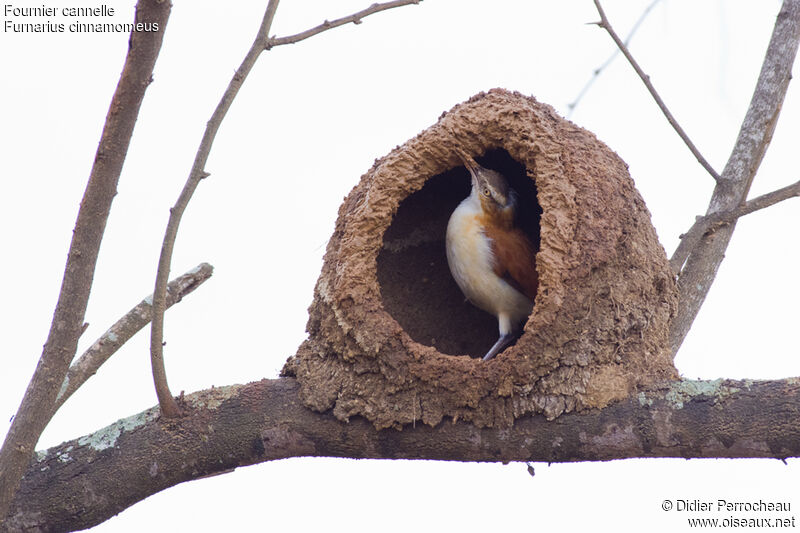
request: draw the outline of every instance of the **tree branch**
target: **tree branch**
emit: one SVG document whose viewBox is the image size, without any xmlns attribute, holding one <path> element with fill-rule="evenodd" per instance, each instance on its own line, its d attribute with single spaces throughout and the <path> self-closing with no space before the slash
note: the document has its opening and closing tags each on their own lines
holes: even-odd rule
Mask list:
<svg viewBox="0 0 800 533">
<path fill-rule="evenodd" d="M 239 68 L 234 75 L 208 123 L 191 171 L 177 202 L 170 211 L 170 215 L 161 250 L 153 296 L 153 314 L 151 334 L 151 363 L 155 387 L 162 413 L 168 417 L 174 417 L 180 414 L 177 404 L 169 390 L 163 358 L 163 319 L 165 307 L 166 287 L 175 242 L 182 215 L 200 181 L 209 175 L 204 168 L 217 132 L 235 97 L 258 58 L 261 52 L 279 44 L 287 44 L 300 41 L 327 30 L 350 22 L 358 24 L 363 17 L 384 10 L 409 4 L 417 4 L 420 0 L 396 0 L 382 4 L 375 4 L 357 13 L 331 22 L 327 21 L 317 27 L 297 35 L 279 39 L 270 39 L 268 35 L 278 4 L 279 0 L 270 0 L 267 7 L 255 40 Z"/>
<path fill-rule="evenodd" d="M 800 455 L 800 423 L 795 415 L 800 407 L 800 380 L 761 381 L 680 381 L 665 385 L 664 389 L 642 393 L 603 409 L 563 415 L 553 422 L 536 415 L 516 420 L 514 430 L 479 428 L 464 422 L 443 422 L 433 428 L 423 425 L 378 431 L 361 417 L 342 423 L 329 414 L 318 414 L 305 408 L 298 397 L 299 385 L 291 378 L 282 378 L 201 391 L 185 397 L 186 416 L 179 419 L 159 419 L 156 407 L 120 421 L 94 433 L 39 453 L 28 470 L 7 521 L 10 526 L 25 524 L 27 528 L 70 530 L 92 527 L 152 494 L 185 481 L 229 471 L 237 467 L 279 459 L 303 456 L 474 461 L 590 461 L 637 457 L 771 457 L 781 459 Z"/>
<path fill-rule="evenodd" d="M 252 45 L 230 82 L 207 125 L 188 178 L 175 205 L 171 210 L 160 254 L 153 297 L 153 312 L 151 334 L 151 363 L 155 388 L 163 415 L 169 417 L 174 417 L 180 414 L 178 406 L 169 389 L 163 359 L 163 334 L 167 284 L 170 272 L 171 260 L 177 233 L 183 213 L 200 181 L 209 175 L 204 169 L 217 132 L 234 99 L 264 48 L 268 38 L 268 33 L 280 0 L 270 0 L 268 4 L 258 32 Z"/>
<path fill-rule="evenodd" d="M 567 105 L 569 112 L 567 118 L 571 116 L 577 106 L 593 84 L 604 70 L 610 65 L 620 52 L 620 48 L 616 48 L 608 58 L 598 67 L 593 71 L 592 75 L 573 101 Z M 644 10 L 630 30 L 623 43 L 626 48 L 641 25 L 655 6 L 661 0 L 653 0 Z"/>
<path fill-rule="evenodd" d="M 773 134 L 788 87 L 800 40 L 800 0 L 784 0 L 776 21 L 753 95 L 731 154 L 710 199 L 707 215 L 720 212 L 734 211 L 744 202 Z M 679 303 L 678 311 L 671 325 L 670 342 L 673 355 L 677 352 L 698 313 L 713 282 L 737 223 L 735 219 L 715 232 L 705 232 L 693 247 L 680 254 L 686 256 L 685 264 L 678 256 L 672 266 L 681 262 L 683 266 L 678 277 Z"/>
<path fill-rule="evenodd" d="M 102 238 L 140 106 L 151 79 L 154 65 L 160 49 L 170 10 L 171 3 L 152 0 L 139 0 L 136 6 L 135 22 L 158 24 L 158 31 L 131 33 L 126 61 L 108 112 L 96 155 L 74 228 L 61 288 L 50 331 L 39 362 L 10 428 L 0 453 L 0 516 L 4 516 L 22 475 L 29 463 L 36 443 L 50 418 L 58 392 L 77 349 Z"/>
<path fill-rule="evenodd" d="M 283 37 L 273 37 L 269 39 L 266 44 L 266 49 L 270 49 L 276 46 L 293 44 L 306 39 L 323 32 L 349 23 L 360 24 L 363 18 L 370 15 L 381 11 L 412 4 L 419 4 L 420 0 L 393 0 L 393 1 L 382 3 L 375 3 L 365 9 L 351 15 L 330 21 L 326 20 L 321 24 L 313 28 L 297 34 Z"/>
<path fill-rule="evenodd" d="M 746 215 L 771 206 L 788 199 L 800 196 L 800 180 L 798 182 L 755 198 L 733 210 L 714 213 L 698 218 L 686 234 L 681 235 L 681 241 L 670 260 L 671 268 L 677 276 L 680 272 L 682 267 L 692 250 L 696 248 L 702 237 L 720 227 L 731 223 Z"/>
<path fill-rule="evenodd" d="M 666 118 L 675 131 L 681 138 L 699 162 L 718 183 L 720 176 L 702 155 L 671 113 L 652 84 L 649 77 L 641 68 L 635 60 L 624 43 L 616 33 L 607 18 L 601 5 L 599 0 L 594 0 L 595 5 L 602 20 L 597 24 L 606 30 L 639 76 L 645 85 Z"/>
<path fill-rule="evenodd" d="M 99 367 L 103 364 L 132 337 L 149 323 L 152 316 L 152 295 L 147 297 L 114 324 L 97 340 L 71 365 L 57 397 L 53 410 L 54 414 L 73 393 L 98 371 Z M 167 288 L 167 308 L 181 301 L 183 297 L 189 294 L 212 276 L 214 267 L 206 263 L 202 263 L 190 271 L 171 281 Z"/>
</svg>

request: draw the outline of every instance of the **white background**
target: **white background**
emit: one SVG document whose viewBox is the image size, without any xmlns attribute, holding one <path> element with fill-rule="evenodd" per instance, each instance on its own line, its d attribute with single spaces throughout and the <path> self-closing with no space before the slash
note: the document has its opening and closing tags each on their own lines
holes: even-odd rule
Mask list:
<svg viewBox="0 0 800 533">
<path fill-rule="evenodd" d="M 440 114 L 477 92 L 499 86 L 533 95 L 562 113 L 615 47 L 606 32 L 589 23 L 599 19 L 591 2 L 427 0 L 264 53 L 223 123 L 206 168 L 212 175 L 201 183 L 180 227 L 171 278 L 206 260 L 216 267 L 213 278 L 167 313 L 165 358 L 174 393 L 274 377 L 305 336 L 306 311 L 340 202 L 376 159 L 435 122 Z M 640 460 L 536 466 L 533 479 L 523 464 L 499 465 L 432 462 L 293 459 L 239 469 L 232 474 L 184 484 L 147 499 L 95 529 L 101 531 L 258 529 L 348 531 L 462 530 L 559 530 L 684 531 L 687 516 L 728 518 L 732 514 L 663 512 L 662 499 L 791 501 L 792 516 L 800 510 L 798 461 L 758 460 Z M 0 418 L 6 431 L 36 364 L 50 324 L 74 222 L 106 114 L 127 50 L 127 34 L 3 34 L 0 43 L 0 152 L 3 304 L 0 309 L 3 362 L 0 374 Z M 151 290 L 167 215 L 186 179 L 205 124 L 257 31 L 266 2 L 176 1 L 124 168 L 101 251 L 79 353 Z M 798 330 L 800 200 L 792 200 L 742 219 L 707 302 L 675 361 L 686 378 L 777 378 L 800 375 Z M 710 0 L 699 2 L 664 0 L 654 9 L 630 46 L 683 127 L 717 170 L 722 171 L 749 101 L 780 3 Z M 598 79 L 570 119 L 595 133 L 627 162 L 668 254 L 706 205 L 713 182 L 674 133 L 629 65 L 619 56 Z M 40 450 L 94 430 L 156 404 L 150 376 L 147 329 L 127 344 L 62 408 L 39 441 Z M 794 80 L 769 152 L 752 188 L 751 197 L 798 180 L 797 143 L 800 136 L 800 89 Z M 366 1 L 283 0 L 270 33 L 284 36 L 367 7 Z M 619 33 L 625 35 L 649 1 L 606 1 L 604 7 Z M 108 0 L 117 24 L 132 21 L 133 1 Z M 101 5 L 51 1 L 44 5 Z M 16 2 L 14 6 L 41 6 L 43 2 Z M 738 513 L 737 518 L 773 516 Z"/>
</svg>

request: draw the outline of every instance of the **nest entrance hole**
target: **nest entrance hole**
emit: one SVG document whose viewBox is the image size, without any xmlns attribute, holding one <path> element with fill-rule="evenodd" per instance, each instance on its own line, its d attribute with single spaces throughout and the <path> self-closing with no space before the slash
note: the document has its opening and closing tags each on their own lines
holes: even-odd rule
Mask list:
<svg viewBox="0 0 800 533">
<path fill-rule="evenodd" d="M 496 318 L 469 303 L 451 276 L 447 262 L 445 247 L 446 228 L 450 216 L 459 203 L 470 194 L 470 176 L 465 167 L 459 166 L 429 178 L 422 188 L 402 201 L 392 222 L 383 237 L 383 245 L 377 260 L 377 272 L 384 309 L 394 318 L 411 338 L 421 344 L 434 347 L 441 353 L 453 355 L 466 354 L 479 359 L 498 338 L 498 327 Z M 539 249 L 539 223 L 542 210 L 537 200 L 537 192 L 534 180 L 528 177 L 525 166 L 517 162 L 504 149 L 494 149 L 475 159 L 482 166 L 502 172 L 518 195 L 517 224 Z"/>
</svg>

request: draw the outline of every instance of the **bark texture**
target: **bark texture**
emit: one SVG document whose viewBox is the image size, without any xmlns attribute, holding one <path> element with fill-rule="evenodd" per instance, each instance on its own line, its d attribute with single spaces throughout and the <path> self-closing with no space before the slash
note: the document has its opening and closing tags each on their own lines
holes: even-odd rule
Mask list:
<svg viewBox="0 0 800 533">
<path fill-rule="evenodd" d="M 745 201 L 775 129 L 789 84 L 800 41 L 800 0 L 784 0 L 778 16 L 753 95 L 731 154 L 715 187 L 705 217 L 713 217 L 737 210 Z M 685 258 L 678 256 L 674 262 L 676 271 L 682 266 L 678 280 L 680 295 L 679 310 L 671 326 L 670 341 L 673 354 L 679 349 L 702 305 L 714 280 L 736 226 L 735 218 L 730 223 L 703 234 Z"/>
<path fill-rule="evenodd" d="M 77 350 L 100 246 L 121 171 L 139 110 L 159 52 L 171 7 L 171 3 L 152 0 L 140 0 L 136 7 L 135 23 L 157 24 L 160 30 L 152 32 L 133 32 L 130 37 L 128 55 L 107 115 L 105 124 L 74 228 L 59 296 L 47 340 L 38 364 L 0 452 L 0 515 L 4 514 L 37 441 L 50 419 L 59 390 Z"/>
<path fill-rule="evenodd" d="M 676 287 L 663 249 L 659 244 L 647 210 L 628 173 L 625 163 L 593 135 L 558 116 L 551 107 L 516 93 L 498 89 L 479 94 L 442 115 L 437 123 L 375 163 L 345 200 L 329 245 L 310 311 L 309 338 L 287 364 L 283 374 L 297 376 L 305 404 L 318 412 L 330 410 L 341 421 L 360 414 L 381 428 L 421 422 L 434 426 L 445 417 L 468 420 L 480 427 L 509 427 L 515 419 L 530 413 L 544 413 L 549 419 L 580 408 L 601 408 L 634 392 L 637 388 L 677 377 L 667 345 L 668 324 L 677 306 Z M 447 221 L 454 208 L 469 192 L 469 176 L 456 155 L 458 149 L 471 153 L 482 165 L 502 171 L 520 195 L 521 225 L 539 246 L 536 262 L 540 283 L 534 309 L 517 344 L 487 363 L 477 358 L 497 339 L 497 319 L 465 302 L 447 267 L 444 240 Z"/>
<path fill-rule="evenodd" d="M 515 421 L 513 431 L 501 428 L 477 428 L 469 422 L 443 423 L 434 428 L 421 424 L 398 431 L 392 429 L 376 430 L 372 424 L 359 416 L 344 424 L 329 413 L 316 413 L 303 407 L 296 379 L 282 378 L 201 391 L 184 397 L 182 408 L 187 416 L 177 419 L 161 419 L 155 407 L 93 433 L 36 454 L 27 471 L 2 530 L 55 532 L 86 528 L 98 524 L 148 496 L 182 482 L 225 472 L 244 465 L 297 456 L 475 461 L 532 461 L 557 462 L 644 457 L 795 457 L 800 455 L 800 381 L 795 379 L 776 381 L 677 381 L 652 391 L 642 392 L 606 408 L 562 415 L 556 422 L 539 415 L 526 416 Z"/>
</svg>

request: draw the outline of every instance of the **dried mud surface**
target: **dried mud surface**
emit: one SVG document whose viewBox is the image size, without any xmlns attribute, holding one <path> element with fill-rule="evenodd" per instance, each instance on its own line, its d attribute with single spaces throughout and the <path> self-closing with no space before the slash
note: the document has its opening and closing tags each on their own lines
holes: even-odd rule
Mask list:
<svg viewBox="0 0 800 533">
<path fill-rule="evenodd" d="M 297 376 L 305 405 L 317 411 L 331 410 L 341 420 L 363 415 L 379 429 L 420 422 L 435 426 L 445 417 L 470 420 L 478 426 L 507 427 L 522 415 L 539 412 L 552 419 L 567 411 L 603 407 L 649 385 L 677 377 L 667 346 L 668 324 L 676 309 L 677 293 L 664 250 L 659 243 L 646 208 L 622 160 L 592 134 L 559 117 L 551 107 L 517 93 L 496 89 L 477 95 L 440 116 L 438 122 L 376 162 L 343 202 L 309 312 L 308 339 L 287 362 L 283 374 Z M 523 229 L 541 245 L 536 261 L 540 284 L 533 311 L 518 342 L 487 363 L 478 358 L 497 338 L 496 319 L 465 302 L 447 267 L 444 249 L 444 229 L 452 209 L 469 193 L 469 177 L 456 154 L 457 147 L 473 155 L 482 164 L 505 173 L 521 197 Z"/>
</svg>

